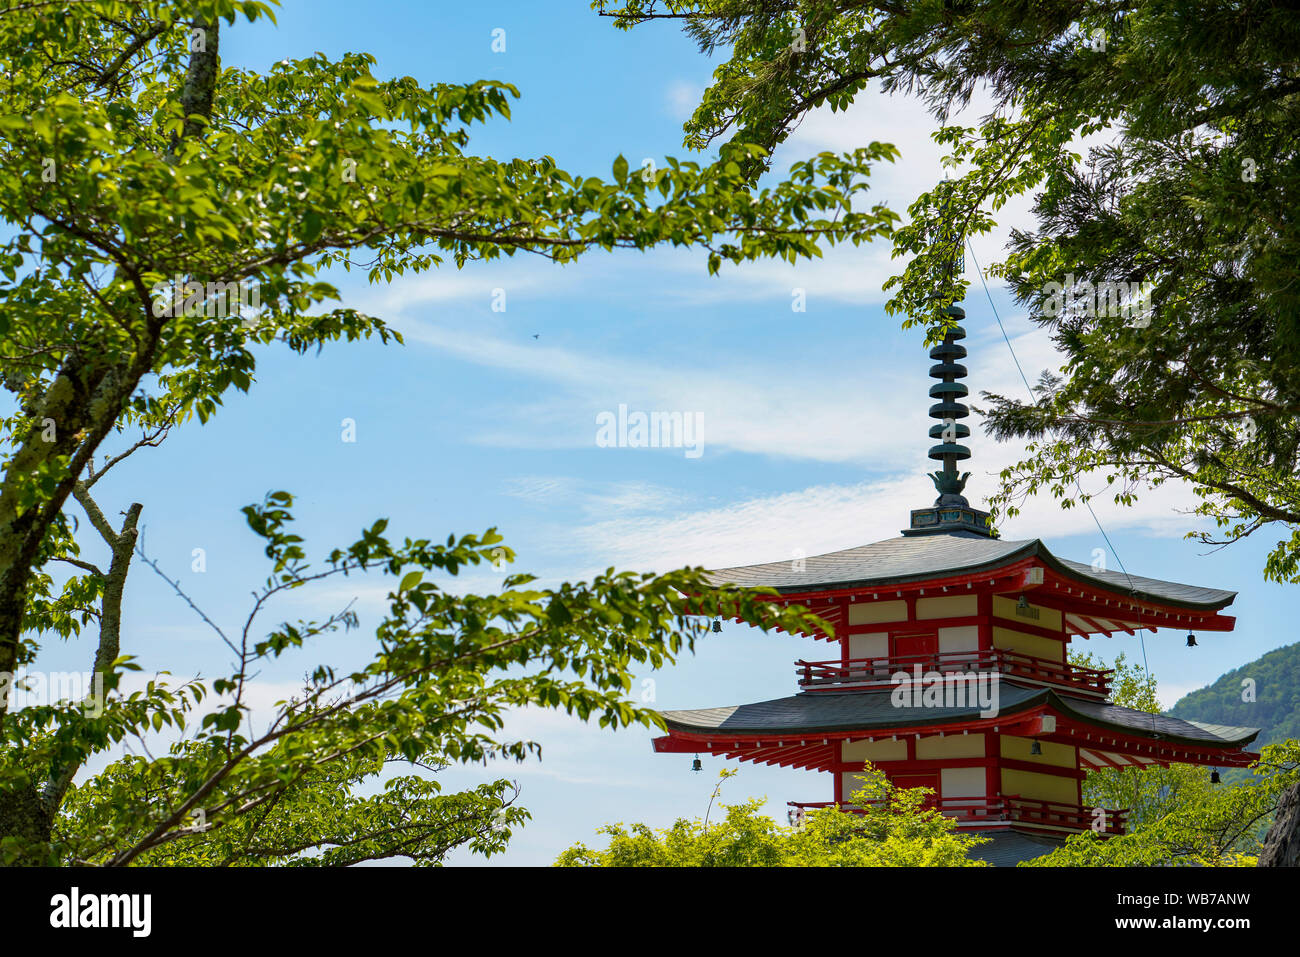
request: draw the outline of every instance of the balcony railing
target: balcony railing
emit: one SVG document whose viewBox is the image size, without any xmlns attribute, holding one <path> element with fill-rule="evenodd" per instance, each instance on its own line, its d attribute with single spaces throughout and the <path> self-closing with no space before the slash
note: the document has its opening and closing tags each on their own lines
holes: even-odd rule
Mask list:
<svg viewBox="0 0 1300 957">
<path fill-rule="evenodd" d="M 956 820 L 959 826 L 975 827 L 998 823 L 1016 823 L 1029 826 L 1080 831 L 1093 830 L 1101 834 L 1118 835 L 1125 833 L 1127 810 L 1109 810 L 1090 807 L 1025 798 L 1015 795 L 1001 795 L 991 798 L 976 797 L 930 798 L 924 805 Z M 788 806 L 809 810 L 834 806 L 834 802 L 791 802 Z M 865 813 L 861 807 L 843 803 L 840 809 L 852 813 Z"/>
<path fill-rule="evenodd" d="M 894 673 L 904 672 L 911 676 L 915 665 L 920 665 L 923 673 L 960 674 L 991 671 L 1105 697 L 1109 695 L 1111 670 L 1092 669 L 1033 657 L 1001 649 L 975 651 L 946 652 L 918 655 L 810 662 L 802 660 L 796 661 L 801 690 L 828 690 L 849 685 L 893 684 Z"/>
</svg>

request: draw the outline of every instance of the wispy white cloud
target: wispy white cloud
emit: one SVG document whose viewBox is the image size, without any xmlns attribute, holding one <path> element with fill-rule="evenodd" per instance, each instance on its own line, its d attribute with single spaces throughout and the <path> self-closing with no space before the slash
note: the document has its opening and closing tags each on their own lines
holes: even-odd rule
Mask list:
<svg viewBox="0 0 1300 957">
<path fill-rule="evenodd" d="M 574 506 L 590 514 L 601 514 L 614 511 L 624 514 L 633 512 L 660 511 L 685 504 L 692 498 L 680 490 L 643 481 L 602 482 L 562 476 L 521 476 L 508 479 L 503 483 L 505 494 L 534 504 L 548 506 Z"/>
<path fill-rule="evenodd" d="M 720 504 L 650 483 L 602 483 L 557 475 L 520 477 L 507 484 L 506 494 L 531 502 L 562 505 L 588 518 L 546 547 L 568 568 L 562 553 L 592 569 L 608 566 L 655 568 L 775 560 L 847 547 L 896 535 L 911 509 L 934 498 L 924 471 L 927 428 L 923 355 L 906 367 L 870 354 L 869 334 L 858 351 L 829 347 L 817 361 L 710 355 L 708 375 L 609 343 L 575 345 L 522 339 L 496 325 L 430 321 L 416 306 L 461 292 L 485 295 L 488 283 L 477 280 L 446 289 L 432 285 L 423 300 L 419 288 L 396 299 L 408 340 L 503 375 L 550 385 L 522 401 L 513 394 L 494 405 L 475 438 L 482 443 L 522 449 L 589 449 L 594 447 L 596 413 L 617 408 L 703 413 L 705 455 L 736 453 L 861 466 L 868 477 L 857 485 L 821 484 L 773 496 L 746 496 Z M 689 306 L 789 298 L 796 287 L 805 290 L 811 307 L 819 302 L 879 305 L 886 297 L 881 284 L 904 264 L 891 258 L 889 244 L 830 249 L 822 259 L 793 265 L 763 261 L 727 269 L 707 280 L 694 254 L 666 249 L 635 260 L 635 269 L 672 277 L 655 288 L 655 296 Z M 930 136 L 938 124 L 917 99 L 868 93 L 847 113 L 813 112 L 777 154 L 776 167 L 823 150 L 846 151 L 878 139 L 899 145 L 903 160 L 874 170 L 872 200 L 886 200 L 901 214 L 914 197 L 943 177 L 945 152 Z M 972 388 L 1023 398 L 1026 390 L 996 327 L 977 319 L 988 312 L 974 264 L 968 262 Z M 1180 512 L 1196 504 L 1184 486 L 1171 485 L 1145 494 L 1132 509 L 1097 500 L 1093 506 L 1108 529 L 1133 528 L 1160 535 L 1180 534 L 1192 521 Z M 583 297 L 627 296 L 632 260 L 616 257 L 564 270 L 564 284 L 552 285 L 551 274 L 526 267 L 518 284 L 541 295 L 562 294 L 578 276 Z M 1028 501 L 1022 515 L 1003 526 L 1007 537 L 1097 535 L 1086 509 L 1062 510 L 1048 497 Z M 976 502 L 995 487 L 997 472 L 1021 458 L 1023 445 L 993 443 L 973 418 L 971 495 Z M 1061 364 L 1048 335 L 1014 314 L 1004 317 L 1017 356 L 1029 379 Z M 998 258 L 1009 229 L 1031 225 L 1026 198 L 1002 208 L 998 230 L 973 242 L 983 266 Z M 699 93 L 678 83 L 667 91 L 668 104 L 687 108 Z M 972 106 L 952 122 L 972 123 L 990 107 L 987 97 L 977 95 Z"/>
<path fill-rule="evenodd" d="M 625 404 L 629 409 L 698 412 L 703 416 L 704 455 L 727 451 L 827 462 L 854 462 L 878 471 L 913 466 L 930 425 L 924 393 L 926 361 L 920 353 L 914 368 L 901 369 L 833 353 L 815 365 L 779 364 L 771 361 L 736 363 L 720 357 L 706 375 L 638 357 L 602 354 L 531 342 L 526 344 L 466 329 L 416 322 L 407 327 L 407 337 L 464 361 L 561 387 L 541 402 L 503 402 L 494 407 L 490 428 L 477 436 L 480 442 L 524 448 L 591 448 L 595 445 L 596 415 Z M 1049 339 L 1037 330 L 1016 337 L 1017 348 L 1030 375 L 1054 362 Z M 990 366 L 979 385 L 993 391 L 1021 394 L 1025 391 L 1014 368 L 1004 360 Z"/>
<path fill-rule="evenodd" d="M 790 560 L 896 537 L 907 523 L 910 509 L 928 504 L 936 495 L 930 482 L 918 471 L 853 485 L 822 485 L 775 495 L 753 497 L 712 508 L 652 515 L 618 515 L 577 527 L 569 534 L 574 553 L 588 557 L 601 566 L 606 564 L 660 571 L 691 564 L 712 567 Z M 1168 535 L 1186 531 L 1191 521 L 1175 509 L 1191 504 L 1190 492 L 1167 485 L 1140 499 L 1134 508 L 1096 500 L 1093 507 L 1108 532 L 1126 528 Z M 1098 536 L 1098 546 L 1103 544 L 1090 515 L 1084 509 L 1062 510 L 1049 499 L 1035 498 L 1027 503 L 1022 514 L 1002 524 L 1005 539 Z M 981 481 L 974 478 L 968 490 L 974 500 L 994 488 L 992 477 Z M 1062 556 L 1090 560 L 1090 554 Z"/>
<path fill-rule="evenodd" d="M 703 88 L 695 84 L 681 80 L 677 80 L 669 84 L 665 95 L 666 109 L 669 115 L 679 120 L 684 121 L 692 115 L 703 93 Z"/>
</svg>

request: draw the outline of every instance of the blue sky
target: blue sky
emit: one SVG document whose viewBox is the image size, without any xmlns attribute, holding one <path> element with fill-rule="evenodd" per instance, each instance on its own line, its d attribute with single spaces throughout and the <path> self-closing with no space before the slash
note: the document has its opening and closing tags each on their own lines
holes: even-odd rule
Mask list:
<svg viewBox="0 0 1300 957">
<path fill-rule="evenodd" d="M 549 582 L 586 577 L 611 565 L 640 570 L 778 560 L 891 538 L 935 493 L 926 477 L 928 360 L 920 336 L 884 314 L 882 284 L 900 265 L 879 245 L 832 252 L 815 265 L 752 264 L 709 278 L 702 253 L 597 254 L 564 269 L 530 257 L 401 279 L 386 287 L 340 275 L 346 303 L 383 317 L 404 333 L 406 346 L 338 345 L 306 358 L 268 349 L 249 396 L 234 396 L 207 426 L 191 425 L 115 470 L 97 490 L 106 512 L 143 501 L 147 549 L 221 622 L 234 623 L 266 569 L 237 509 L 276 488 L 297 494 L 300 533 L 322 553 L 382 515 L 398 534 L 436 538 L 498 526 L 526 569 Z M 424 82 L 502 79 L 520 87 L 513 120 L 475 129 L 472 150 L 499 157 L 549 154 L 570 170 L 605 176 L 619 152 L 633 162 L 685 154 L 680 128 L 713 65 L 666 23 L 621 34 L 584 2 L 368 3 L 287 0 L 276 27 L 239 25 L 221 38 L 224 63 L 258 70 L 286 57 L 368 50 L 380 75 L 411 75 Z M 705 774 L 691 775 L 688 756 L 653 756 L 648 731 L 609 733 L 554 714 L 525 713 L 511 725 L 543 743 L 542 761 L 445 773 L 452 787 L 498 776 L 516 777 L 535 819 L 493 863 L 543 864 L 608 820 L 668 825 L 677 816 L 702 816 L 722 762 L 705 759 Z M 1147 636 L 1146 651 L 1166 702 L 1295 637 L 1283 621 L 1281 587 L 1261 582 L 1265 539 L 1213 553 L 1183 538 L 1195 500 L 1186 489 L 1167 486 L 1129 510 L 1100 504 L 1097 512 L 1129 572 L 1237 590 L 1238 629 L 1187 650 L 1181 632 Z M 793 693 L 795 659 L 832 657 L 824 644 L 729 625 L 682 662 L 653 676 L 655 704 L 664 709 L 732 704 Z M 904 157 L 872 179 L 897 212 L 941 174 L 929 120 L 916 104 L 872 95 L 846 114 L 811 116 L 776 157 L 778 168 L 821 150 L 893 141 Z M 219 641 L 139 562 L 128 585 L 125 647 L 149 670 L 216 675 L 228 664 Z M 597 416 L 619 407 L 700 413 L 704 454 L 690 459 L 679 449 L 600 448 L 595 441 Z M 977 278 L 966 303 L 972 391 L 1025 392 Z M 1087 561 L 1104 542 L 1088 514 L 1037 500 L 1002 530 L 1006 539 L 1042 538 L 1061 556 Z M 766 795 L 781 818 L 785 801 L 829 799 L 829 776 L 744 765 L 723 799 Z M 1054 363 L 1049 343 L 996 286 L 992 294 L 1030 379 Z M 386 585 L 351 581 L 282 607 L 281 614 L 324 613 L 355 596 L 364 624 L 374 622 Z M 984 439 L 974 423 L 971 498 L 991 493 L 997 469 L 1015 460 L 1018 448 Z M 291 691 L 307 662 L 261 676 L 261 705 Z M 41 657 L 46 668 L 85 668 L 86 647 L 53 645 Z M 364 631 L 325 641 L 320 656 L 344 662 L 363 651 Z M 1093 639 L 1089 650 L 1140 655 L 1135 638 Z M 1005 229 L 975 243 L 980 262 L 996 261 Z M 1004 227 L 1026 222 L 1023 204 L 1004 210 Z M 205 549 L 207 572 L 189 571 L 193 548 Z M 467 586 L 491 588 L 501 576 L 477 572 Z M 339 438 L 344 418 L 356 421 L 356 443 Z M 495 28 L 505 29 L 505 53 L 490 49 Z M 796 288 L 806 294 L 807 312 L 791 311 Z M 497 289 L 506 291 L 506 311 L 491 309 Z"/>
</svg>

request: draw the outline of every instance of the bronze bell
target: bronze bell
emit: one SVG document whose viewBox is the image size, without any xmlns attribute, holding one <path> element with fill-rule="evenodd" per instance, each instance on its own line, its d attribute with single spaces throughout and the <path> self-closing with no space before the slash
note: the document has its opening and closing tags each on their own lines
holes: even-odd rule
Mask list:
<svg viewBox="0 0 1300 957">
<path fill-rule="evenodd" d="M 692 765 L 692 772 L 698 772 L 702 771 L 702 764 L 701 760 L 697 754 L 694 758 Z"/>
<path fill-rule="evenodd" d="M 1197 647 L 1197 642 L 1194 634 L 1189 632 L 1186 642 L 1187 647 Z"/>
<path fill-rule="evenodd" d="M 721 618 L 717 618 L 713 621 L 713 625 L 712 629 L 714 633 L 720 633 L 722 630 Z"/>
</svg>

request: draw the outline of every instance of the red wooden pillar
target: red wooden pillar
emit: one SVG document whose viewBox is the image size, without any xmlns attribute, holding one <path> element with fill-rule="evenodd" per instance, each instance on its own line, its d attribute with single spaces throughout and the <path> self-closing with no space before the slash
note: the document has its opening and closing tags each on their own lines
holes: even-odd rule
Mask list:
<svg viewBox="0 0 1300 957">
<path fill-rule="evenodd" d="M 991 802 L 999 796 L 1001 791 L 1000 770 L 1000 751 L 999 736 L 985 731 L 984 736 L 984 749 L 986 757 L 986 800 Z"/>
<path fill-rule="evenodd" d="M 849 613 L 854 604 L 846 600 L 841 605 L 841 626 L 840 633 L 841 663 L 846 668 L 850 659 Z"/>
<path fill-rule="evenodd" d="M 980 591 L 977 596 L 978 634 L 978 647 L 980 651 L 989 651 L 993 649 L 992 632 L 992 593 L 985 591 Z"/>
</svg>

